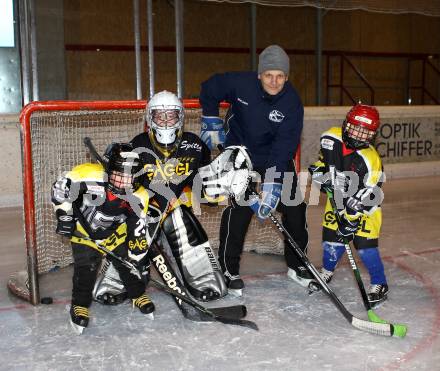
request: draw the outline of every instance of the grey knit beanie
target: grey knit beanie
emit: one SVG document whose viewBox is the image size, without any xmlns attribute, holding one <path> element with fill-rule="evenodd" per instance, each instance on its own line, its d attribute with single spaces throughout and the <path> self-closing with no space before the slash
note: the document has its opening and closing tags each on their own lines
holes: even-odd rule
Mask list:
<svg viewBox="0 0 440 371">
<path fill-rule="evenodd" d="M 276 45 L 270 45 L 262 51 L 260 55 L 259 54 L 258 74 L 260 74 L 268 70 L 282 70 L 287 76 L 289 73 L 289 64 L 290 66 L 289 58 L 285 51 L 280 46 Z"/>
</svg>

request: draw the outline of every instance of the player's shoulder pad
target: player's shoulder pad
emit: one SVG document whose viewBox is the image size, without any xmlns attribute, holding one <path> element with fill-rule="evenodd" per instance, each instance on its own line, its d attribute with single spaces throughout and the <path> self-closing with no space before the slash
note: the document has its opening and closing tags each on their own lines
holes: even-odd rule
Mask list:
<svg viewBox="0 0 440 371">
<path fill-rule="evenodd" d="M 75 166 L 66 176 L 76 182 L 81 181 L 92 181 L 103 182 L 104 178 L 105 170 L 101 164 L 86 163 Z"/>
<path fill-rule="evenodd" d="M 361 149 L 357 151 L 359 155 L 363 158 L 369 171 L 378 171 L 376 172 L 382 171 L 382 163 L 381 158 L 379 154 L 374 146 L 371 145 L 367 148 Z"/>
<path fill-rule="evenodd" d="M 321 148 L 323 148 L 329 150 L 333 150 L 333 149 L 335 142 L 342 142 L 342 129 L 339 127 L 333 127 L 323 132 L 320 138 Z"/>
</svg>

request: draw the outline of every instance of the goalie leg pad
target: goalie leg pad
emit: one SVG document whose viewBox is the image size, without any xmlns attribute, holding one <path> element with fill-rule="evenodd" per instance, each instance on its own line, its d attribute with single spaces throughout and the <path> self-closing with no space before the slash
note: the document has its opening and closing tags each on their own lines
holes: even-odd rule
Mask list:
<svg viewBox="0 0 440 371">
<path fill-rule="evenodd" d="M 219 264 L 211 248 L 205 231 L 199 222 L 187 207 L 182 206 L 174 210 L 163 222 L 162 227 L 168 243 L 172 251 L 186 286 L 192 295 L 198 299 L 206 301 L 220 298 L 226 294 L 227 290 Z"/>
</svg>

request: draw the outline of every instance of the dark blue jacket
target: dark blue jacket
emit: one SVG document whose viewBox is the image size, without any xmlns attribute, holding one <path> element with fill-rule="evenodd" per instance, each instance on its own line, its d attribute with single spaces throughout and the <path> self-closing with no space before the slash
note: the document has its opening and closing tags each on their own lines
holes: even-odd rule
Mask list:
<svg viewBox="0 0 440 371">
<path fill-rule="evenodd" d="M 202 84 L 200 98 L 204 116 L 219 116 L 219 102 L 226 101 L 231 104 L 231 115 L 227 120 L 228 130 L 225 145 L 244 145 L 249 149 L 254 167 L 263 170 L 276 166 L 276 171 L 283 172 L 287 170 L 289 162 L 293 157 L 299 143 L 303 124 L 304 107 L 296 91 L 287 80 L 282 91 L 273 97 L 265 92 L 256 72 L 230 72 L 222 74 L 216 74 Z"/>
</svg>

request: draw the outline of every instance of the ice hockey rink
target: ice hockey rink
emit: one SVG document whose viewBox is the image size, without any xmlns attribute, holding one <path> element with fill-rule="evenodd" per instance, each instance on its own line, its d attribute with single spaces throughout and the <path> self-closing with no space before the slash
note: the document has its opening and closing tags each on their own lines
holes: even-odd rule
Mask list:
<svg viewBox="0 0 440 371">
<path fill-rule="evenodd" d="M 440 362 L 440 225 L 438 221 L 440 202 L 440 176 L 391 179 L 385 183 L 384 218 L 381 249 L 390 288 L 389 299 L 374 311 L 389 322 L 407 324 L 408 332 L 405 338 L 377 336 L 357 330 L 348 323 L 323 292 L 309 296 L 306 290 L 287 278 L 283 257 L 246 253 L 241 262 L 246 288 L 242 301 L 248 308 L 247 319 L 258 323 L 259 331 L 215 322 L 193 322 L 184 318 L 170 296 L 149 286 L 148 292 L 156 305 L 155 321 L 148 320 L 136 309 L 132 309 L 128 301 L 118 306 L 106 307 L 94 302 L 91 309 L 91 323 L 82 336 L 73 335 L 68 319 L 72 272 L 69 268 L 41 277 L 42 296 L 51 295 L 55 303 L 35 307 L 11 295 L 6 286 L 10 274 L 24 267 L 25 255 L 20 208 L 0 209 L 1 260 L 0 265 L 0 370 L 292 370 L 438 370 Z M 345 256 L 332 279 L 331 287 L 350 312 L 359 318 L 368 319 L 348 261 Z M 318 268 L 321 264 L 320 221 L 323 205 L 309 207 L 308 216 L 310 236 L 309 257 Z M 364 273 L 364 283 L 369 283 Z"/>
</svg>

